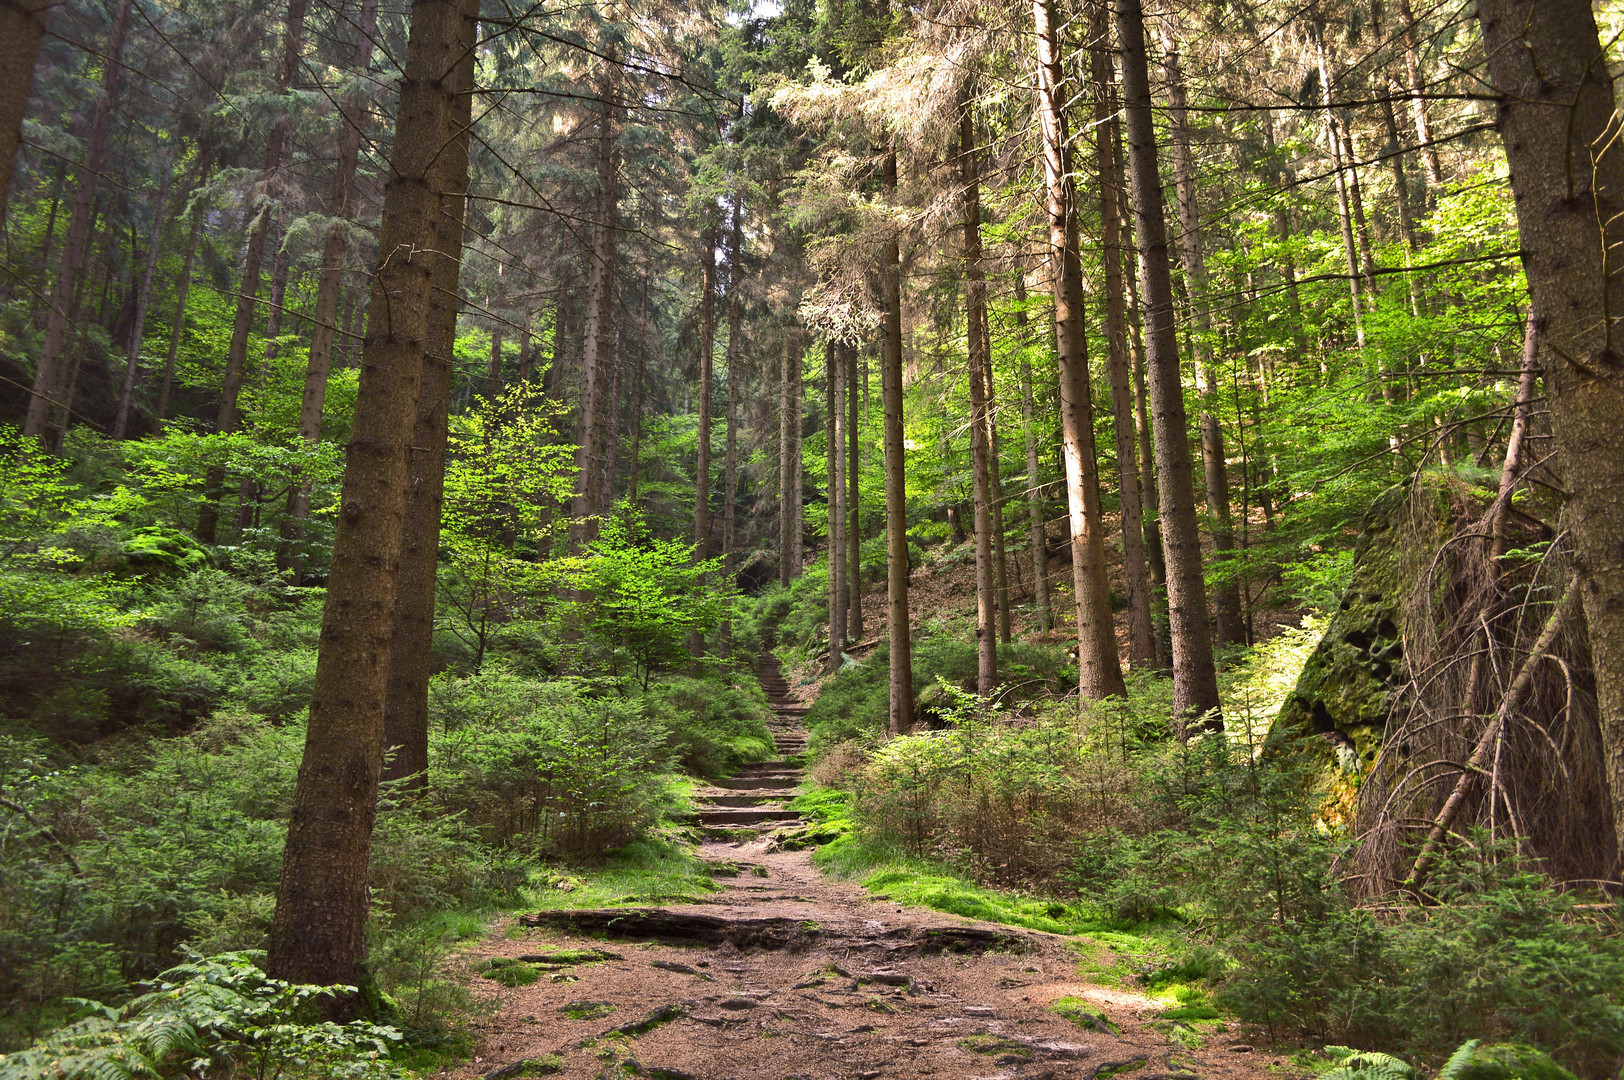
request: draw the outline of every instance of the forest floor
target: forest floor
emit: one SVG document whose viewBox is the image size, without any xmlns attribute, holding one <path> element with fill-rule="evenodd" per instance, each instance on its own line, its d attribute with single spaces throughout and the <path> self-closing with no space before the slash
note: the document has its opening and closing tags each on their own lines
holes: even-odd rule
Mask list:
<svg viewBox="0 0 1624 1080">
<path fill-rule="evenodd" d="M 484 978 L 472 982 L 497 1008 L 475 1027 L 476 1056 L 451 1074 L 459 1078 L 523 1075 L 689 1077 L 699 1080 L 872 1080 L 913 1077 L 1093 1080 L 1132 1070 L 1136 1080 L 1248 1078 L 1297 1072 L 1286 1059 L 1218 1034 L 1197 1050 L 1173 1041 L 1156 1024 L 1169 1005 L 1131 990 L 1100 986 L 1078 975 L 1079 944 L 1070 939 L 903 907 L 823 877 L 806 852 L 769 852 L 765 841 L 705 844 L 703 857 L 732 862 L 745 871 L 708 902 L 659 908 L 652 927 L 633 925 L 607 938 L 510 922 L 463 958 L 472 968 L 495 959 L 553 955 L 570 961 L 529 986 L 505 987 Z M 1081 1024 L 1051 1010 L 1060 999 L 1074 999 L 1069 1010 Z"/>
<path fill-rule="evenodd" d="M 551 910 L 504 920 L 456 961 L 489 1009 L 473 1026 L 474 1057 L 447 1072 L 458 1080 L 553 1075 L 572 1078 L 638 1076 L 671 1080 L 885 1080 L 901 1077 L 1097 1080 L 1132 1071 L 1135 1080 L 1242 1080 L 1299 1073 L 1287 1060 L 1220 1022 L 1176 1024 L 1169 1017 L 1205 1013 L 1079 973 L 1100 968 L 1102 942 L 1019 929 L 897 904 L 820 873 L 808 851 L 783 851 L 782 832 L 741 829 L 728 816 L 769 807 L 800 774 L 791 762 L 751 767 L 696 796 L 719 801 L 699 815 L 710 836 L 696 854 L 717 876 L 716 892 L 659 906 Z M 802 711 L 773 665 L 762 676 L 774 704 L 781 750 L 805 745 L 798 721 Z"/>
</svg>

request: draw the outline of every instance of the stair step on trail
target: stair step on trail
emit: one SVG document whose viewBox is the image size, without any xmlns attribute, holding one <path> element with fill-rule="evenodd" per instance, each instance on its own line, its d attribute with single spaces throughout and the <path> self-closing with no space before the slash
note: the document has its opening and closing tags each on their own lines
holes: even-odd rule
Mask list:
<svg viewBox="0 0 1624 1080">
<path fill-rule="evenodd" d="M 734 839 L 741 830 L 767 829 L 804 820 L 798 812 L 787 809 L 784 804 L 803 779 L 803 769 L 787 760 L 742 764 L 733 775 L 708 785 L 725 793 L 696 795 L 697 820 L 706 833 L 712 837 Z M 780 758 L 791 758 L 806 751 L 809 742 L 803 722 L 808 706 L 792 697 L 777 660 L 767 653 L 758 662 L 757 673 L 773 714 L 768 726 Z"/>
</svg>

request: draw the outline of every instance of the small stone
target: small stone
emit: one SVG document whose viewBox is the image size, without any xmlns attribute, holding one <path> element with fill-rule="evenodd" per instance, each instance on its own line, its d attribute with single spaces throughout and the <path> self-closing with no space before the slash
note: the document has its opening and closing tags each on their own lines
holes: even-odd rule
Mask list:
<svg viewBox="0 0 1624 1080">
<path fill-rule="evenodd" d="M 723 1009 L 738 1011 L 757 1008 L 759 1003 L 752 999 L 745 997 L 735 997 L 720 1002 L 719 1007 Z"/>
<path fill-rule="evenodd" d="M 1239 1053 L 1249 1053 L 1253 1051 L 1253 1046 L 1246 1044 L 1233 1044 L 1227 1047 L 1230 1052 Z"/>
<path fill-rule="evenodd" d="M 962 1010 L 966 1016 L 987 1017 L 995 1016 L 995 1011 L 992 1007 L 984 1006 L 964 1006 Z"/>
</svg>

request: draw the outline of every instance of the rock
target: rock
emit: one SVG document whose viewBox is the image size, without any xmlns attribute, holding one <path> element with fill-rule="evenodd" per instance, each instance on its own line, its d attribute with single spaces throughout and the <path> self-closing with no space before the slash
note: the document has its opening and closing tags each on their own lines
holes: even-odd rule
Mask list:
<svg viewBox="0 0 1624 1080">
<path fill-rule="evenodd" d="M 757 1008 L 759 1003 L 751 998 L 743 997 L 733 997 L 719 1002 L 717 1007 L 732 1011 L 739 1011 Z"/>
<path fill-rule="evenodd" d="M 525 1059 L 495 1068 L 483 1074 L 485 1080 L 508 1080 L 521 1077 L 542 1077 L 554 1075 L 563 1072 L 563 1060 L 556 1055 L 549 1056 Z"/>
<path fill-rule="evenodd" d="M 1457 1080 L 1575 1080 L 1574 1075 L 1541 1051 L 1525 1044 L 1511 1043 L 1494 1043 L 1475 1046 L 1469 1043 L 1450 1060 L 1453 1065 L 1463 1052 L 1467 1055 L 1454 1074 Z"/>
<path fill-rule="evenodd" d="M 1253 1051 L 1253 1046 L 1246 1044 L 1233 1044 L 1227 1047 L 1228 1051 L 1235 1053 L 1249 1053 Z"/>
<path fill-rule="evenodd" d="M 1415 486 L 1408 480 L 1384 491 L 1367 510 L 1355 549 L 1352 573 L 1333 617 L 1271 728 L 1272 752 L 1288 747 L 1313 751 L 1332 772 L 1356 780 L 1374 763 L 1397 690 L 1408 677 L 1399 627 L 1401 609 L 1410 589 L 1401 562 L 1405 527 L 1417 519 L 1410 506 Z"/>
</svg>

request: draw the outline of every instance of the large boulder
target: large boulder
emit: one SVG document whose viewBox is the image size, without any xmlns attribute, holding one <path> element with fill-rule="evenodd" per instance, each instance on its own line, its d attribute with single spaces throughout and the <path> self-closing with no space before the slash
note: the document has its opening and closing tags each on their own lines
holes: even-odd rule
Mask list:
<svg viewBox="0 0 1624 1080">
<path fill-rule="evenodd" d="M 1272 728 L 1271 736 L 1297 748 L 1315 748 L 1343 773 L 1361 777 L 1374 762 L 1397 692 L 1407 677 L 1399 617 L 1409 588 L 1401 556 L 1402 525 L 1413 520 L 1410 509 L 1414 485 L 1408 480 L 1384 491 L 1367 510 L 1355 549 L 1352 574 L 1320 642 L 1311 655 Z"/>
<path fill-rule="evenodd" d="M 1492 1043 L 1473 1046 L 1469 1044 L 1451 1058 L 1449 1071 L 1454 1080 L 1577 1080 L 1574 1075 L 1540 1050 L 1526 1044 L 1512 1043 Z"/>
</svg>

